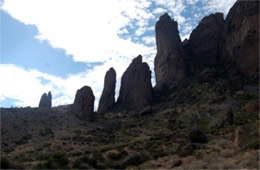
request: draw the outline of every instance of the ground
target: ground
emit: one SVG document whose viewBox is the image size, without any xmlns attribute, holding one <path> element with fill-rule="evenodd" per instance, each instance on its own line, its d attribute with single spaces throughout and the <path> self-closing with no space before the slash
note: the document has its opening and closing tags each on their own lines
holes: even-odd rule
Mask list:
<svg viewBox="0 0 260 170">
<path fill-rule="evenodd" d="M 140 113 L 132 111 L 125 111 L 97 116 L 95 121 L 89 122 L 80 120 L 71 113 L 71 105 L 49 108 L 19 108 L 1 109 L 1 168 L 29 168 L 44 169 L 57 168 L 66 169 L 70 168 L 77 169 L 83 169 L 94 168 L 99 169 L 108 168 L 149 169 L 153 168 L 226 169 L 251 168 L 259 169 L 259 86 L 246 86 L 241 90 L 232 89 L 226 78 L 219 74 L 213 78 L 194 77 L 177 86 L 166 93 L 156 93 L 152 111 Z M 202 142 L 193 142 L 190 135 L 195 128 L 203 133 L 206 141 Z"/>
</svg>

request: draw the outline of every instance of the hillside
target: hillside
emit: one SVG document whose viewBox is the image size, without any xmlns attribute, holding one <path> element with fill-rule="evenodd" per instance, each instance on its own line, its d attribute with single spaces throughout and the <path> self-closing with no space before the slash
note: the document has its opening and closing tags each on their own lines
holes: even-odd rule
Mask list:
<svg viewBox="0 0 260 170">
<path fill-rule="evenodd" d="M 93 111 L 94 103 L 94 97 L 91 87 L 85 86 L 78 90 L 73 104 L 55 107 L 51 107 L 50 98 L 42 97 L 39 108 L 1 108 L 1 169 L 126 169 L 243 169 L 259 169 L 259 63 L 259 22 L 259 2 L 248 2 L 238 0 L 231 9 L 226 19 L 219 13 L 206 16 L 193 31 L 189 39 L 181 42 L 178 30 L 178 23 L 170 18 L 168 14 L 161 16 L 155 27 L 157 50 L 155 61 L 156 87 L 151 87 L 151 71 L 140 55 L 134 59 L 123 75 L 121 83 L 119 98 L 115 101 L 115 89 L 116 71 L 112 68 L 108 70 L 104 82 L 104 88 L 97 113 Z M 50 103 L 46 105 L 42 103 Z"/>
</svg>

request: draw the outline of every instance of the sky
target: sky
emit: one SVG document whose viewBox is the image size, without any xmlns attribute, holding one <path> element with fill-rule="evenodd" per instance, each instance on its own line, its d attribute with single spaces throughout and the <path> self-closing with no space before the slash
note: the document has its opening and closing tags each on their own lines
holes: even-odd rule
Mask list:
<svg viewBox="0 0 260 170">
<path fill-rule="evenodd" d="M 143 56 L 143 61 L 147 62 L 152 72 L 154 68 L 154 59 L 156 54 L 155 29 L 155 24 L 158 20 L 160 16 L 167 12 L 173 19 L 177 21 L 181 39 L 189 38 L 190 33 L 198 24 L 203 17 L 216 12 L 223 12 L 225 16 L 236 0 L 0 0 L 0 35 L 1 39 L 0 44 L 0 107 L 37 107 L 42 94 L 49 91 L 52 91 L 52 104 L 55 106 L 73 103 L 75 95 L 77 90 L 86 85 L 91 87 L 95 96 L 95 109 L 97 109 L 99 99 L 103 89 L 105 72 L 111 67 L 115 68 L 117 74 L 116 99 L 119 92 L 121 76 L 131 62 L 132 59 L 140 54 Z M 152 73 L 152 84 L 155 85 L 154 73 Z"/>
</svg>

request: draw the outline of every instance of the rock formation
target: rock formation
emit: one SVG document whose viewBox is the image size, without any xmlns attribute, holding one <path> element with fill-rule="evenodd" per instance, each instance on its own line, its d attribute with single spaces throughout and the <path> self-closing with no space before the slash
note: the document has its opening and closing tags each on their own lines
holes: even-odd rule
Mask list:
<svg viewBox="0 0 260 170">
<path fill-rule="evenodd" d="M 224 39 L 223 50 L 223 59 L 229 75 L 230 80 L 233 85 L 237 85 L 239 81 L 239 75 L 241 75 L 247 79 L 249 79 L 254 82 L 258 83 L 259 77 L 259 1 L 246 1 L 238 0 L 230 10 L 227 16 L 224 28 L 223 35 Z"/>
<path fill-rule="evenodd" d="M 92 121 L 94 120 L 95 116 L 93 111 L 94 107 L 94 102 L 95 98 L 91 88 L 87 86 L 85 86 L 78 90 L 77 90 L 74 102 L 72 106 L 72 112 L 78 117 L 83 120 Z"/>
<path fill-rule="evenodd" d="M 179 34 L 177 22 L 171 19 L 171 17 L 167 14 L 163 14 L 160 18 L 155 27 L 156 34 L 157 56 L 156 54 L 154 65 L 155 65 L 156 87 L 157 89 L 161 90 L 165 88 L 169 88 L 174 82 L 180 81 L 184 79 L 186 74 L 186 65 L 184 59 L 184 53 Z"/>
<path fill-rule="evenodd" d="M 126 70 L 123 75 L 121 80 L 121 84 L 119 97 L 117 101 L 117 108 L 121 110 L 133 110 L 140 111 L 145 108 L 147 107 L 151 107 L 152 101 L 152 93 L 151 76 L 151 72 L 147 63 L 143 62 L 142 61 L 142 57 L 140 54 L 139 56 L 133 59 L 131 64 L 130 65 Z"/>
<path fill-rule="evenodd" d="M 114 69 L 115 68 L 110 68 L 106 73 L 104 83 L 104 88 L 99 102 L 98 113 L 103 114 L 112 110 L 115 105 L 115 96 L 116 78 L 116 73 Z"/>
<path fill-rule="evenodd" d="M 51 92 L 48 92 L 48 95 L 45 93 L 42 95 L 40 100 L 39 107 L 42 108 L 51 108 L 52 104 L 52 97 Z"/>
<path fill-rule="evenodd" d="M 222 39 L 222 31 L 224 27 L 224 15 L 221 13 L 217 13 L 209 15 L 203 18 L 198 25 L 192 32 L 190 36 L 190 38 L 188 42 L 188 52 L 190 57 L 189 59 L 190 65 L 189 63 L 190 72 L 193 73 L 199 71 L 201 71 L 204 67 L 208 67 L 216 65 L 218 62 L 220 55 Z M 183 44 L 185 45 L 185 41 Z"/>
</svg>

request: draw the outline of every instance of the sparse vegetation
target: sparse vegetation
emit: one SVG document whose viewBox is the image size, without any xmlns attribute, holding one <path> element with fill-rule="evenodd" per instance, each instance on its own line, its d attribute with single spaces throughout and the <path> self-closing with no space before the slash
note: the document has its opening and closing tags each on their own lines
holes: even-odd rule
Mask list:
<svg viewBox="0 0 260 170">
<path fill-rule="evenodd" d="M 22 145 L 28 143 L 28 141 L 33 137 L 29 134 L 27 135 L 26 135 L 20 138 L 20 139 L 14 142 L 18 145 Z"/>
</svg>

